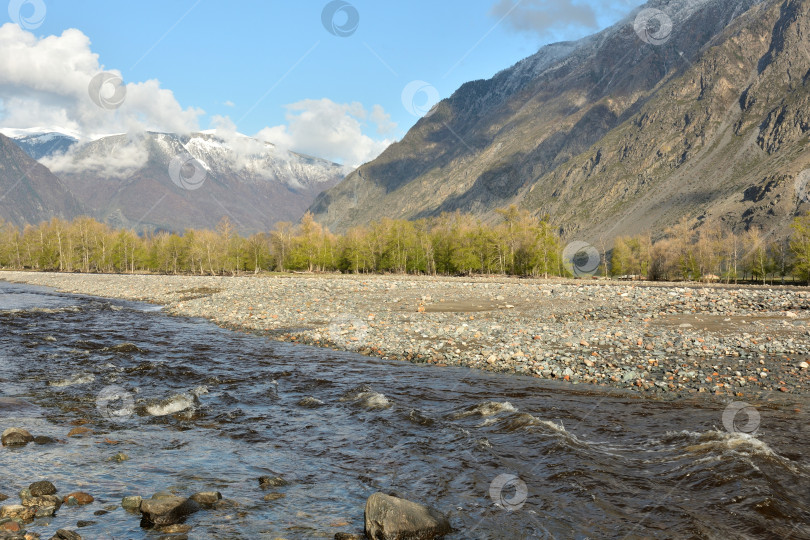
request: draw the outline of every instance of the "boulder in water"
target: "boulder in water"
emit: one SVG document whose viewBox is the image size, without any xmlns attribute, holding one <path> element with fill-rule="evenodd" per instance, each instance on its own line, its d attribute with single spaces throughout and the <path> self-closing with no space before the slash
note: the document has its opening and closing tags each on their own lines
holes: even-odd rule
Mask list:
<svg viewBox="0 0 810 540">
<path fill-rule="evenodd" d="M 142 496 L 127 496 L 123 497 L 121 505 L 123 509 L 130 511 L 138 511 L 142 502 Z"/>
<path fill-rule="evenodd" d="M 367 537 L 373 540 L 429 540 L 442 537 L 452 531 L 449 520 L 437 511 L 417 503 L 378 492 L 371 495 L 367 501 L 365 509 L 365 530 Z"/>
<path fill-rule="evenodd" d="M 33 441 L 34 437 L 25 429 L 13 427 L 5 430 L 0 437 L 3 446 L 23 446 Z"/>
<path fill-rule="evenodd" d="M 222 496 L 220 492 L 212 491 L 214 492 L 199 492 L 194 494 L 189 498 L 192 500 L 203 506 L 211 506 L 215 505 L 218 501 L 222 499 Z"/>
<path fill-rule="evenodd" d="M 50 437 L 44 436 L 35 436 L 33 440 L 34 443 L 38 445 L 43 445 L 52 444 L 56 442 L 56 440 Z"/>
<path fill-rule="evenodd" d="M 82 540 L 82 537 L 77 533 L 73 531 L 66 529 L 58 529 L 55 534 L 50 540 Z"/>
<path fill-rule="evenodd" d="M 140 510 L 142 514 L 141 527 L 148 528 L 158 526 L 171 525 L 179 523 L 187 516 L 200 510 L 200 505 L 194 500 L 176 496 L 161 496 L 158 498 L 154 498 L 142 501 L 140 506 Z"/>
<path fill-rule="evenodd" d="M 28 507 L 48 507 L 52 506 L 57 509 L 61 506 L 62 502 L 58 496 L 49 494 L 45 495 L 34 496 L 29 489 L 22 489 L 19 494 L 22 505 Z"/>
<path fill-rule="evenodd" d="M 57 493 L 57 489 L 52 482 L 46 480 L 31 483 L 28 489 L 31 496 L 38 497 L 44 495 L 53 495 Z"/>
<path fill-rule="evenodd" d="M 71 506 L 82 505 L 86 505 L 91 503 L 94 501 L 94 497 L 88 493 L 82 492 L 73 492 L 63 498 L 63 503 Z"/>
<path fill-rule="evenodd" d="M 258 480 L 261 489 L 268 489 L 272 487 L 280 487 L 288 485 L 288 482 L 282 478 L 277 476 L 276 477 L 266 476 L 261 476 Z"/>
<path fill-rule="evenodd" d="M 30 522 L 33 518 L 35 514 L 35 509 L 21 505 L 8 505 L 6 506 L 0 507 L 0 519 L 7 518 L 20 520 L 24 522 Z"/>
</svg>

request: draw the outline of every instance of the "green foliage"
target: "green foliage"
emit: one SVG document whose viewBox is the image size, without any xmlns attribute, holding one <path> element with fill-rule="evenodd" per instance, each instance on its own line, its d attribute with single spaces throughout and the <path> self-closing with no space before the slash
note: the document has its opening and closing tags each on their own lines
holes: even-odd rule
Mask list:
<svg viewBox="0 0 810 540">
<path fill-rule="evenodd" d="M 562 244 L 548 218 L 540 218 L 514 206 L 498 211 L 499 222 L 487 223 L 470 215 L 455 212 L 413 222 L 386 218 L 338 236 L 323 228 L 308 212 L 299 223 L 278 223 L 271 232 L 240 236 L 232 222 L 224 217 L 215 230 L 186 230 L 182 234 L 163 232 L 140 235 L 129 229 L 115 230 L 86 216 L 68 222 L 57 218 L 20 229 L 0 220 L 0 268 L 52 271 L 234 275 L 247 272 L 278 271 L 467 275 L 486 274 L 541 276 L 560 276 L 565 274 L 561 259 Z M 790 241 L 773 241 L 754 228 L 741 235 L 703 225 L 698 235 L 686 219 L 666 231 L 665 237 L 653 243 L 648 235 L 615 238 L 609 269 L 613 276 L 636 275 L 657 279 L 675 279 L 736 281 L 740 277 L 764 282 L 792 275 L 803 281 L 810 279 L 810 215 L 795 219 Z"/>
</svg>

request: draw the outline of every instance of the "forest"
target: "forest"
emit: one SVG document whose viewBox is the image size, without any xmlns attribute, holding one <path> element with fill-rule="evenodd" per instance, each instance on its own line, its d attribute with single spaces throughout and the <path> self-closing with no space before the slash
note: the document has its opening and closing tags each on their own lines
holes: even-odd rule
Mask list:
<svg viewBox="0 0 810 540">
<path fill-rule="evenodd" d="M 236 275 L 248 273 L 301 271 L 308 272 L 377 273 L 448 275 L 498 275 L 548 277 L 572 277 L 570 265 L 563 260 L 564 243 L 560 240 L 559 227 L 514 206 L 499 211 L 495 224 L 463 213 L 449 213 L 433 218 L 410 221 L 385 218 L 339 235 L 331 233 L 306 214 L 299 223 L 280 222 L 270 231 L 241 237 L 231 219 L 223 218 L 215 230 L 187 229 L 182 234 L 163 231 L 141 235 L 130 229 L 116 229 L 87 216 L 68 221 L 56 218 L 21 228 L 0 221 L 0 268 L 74 272 L 194 274 L 203 275 Z M 608 246 L 597 242 L 592 248 L 600 254 L 599 266 L 592 272 L 600 276 L 636 279 L 774 283 L 787 280 L 807 282 L 810 272 L 810 215 L 795 218 L 789 238 L 774 237 L 753 227 L 742 234 L 707 225 L 697 229 L 686 218 L 655 239 L 649 234 L 615 238 Z"/>
</svg>

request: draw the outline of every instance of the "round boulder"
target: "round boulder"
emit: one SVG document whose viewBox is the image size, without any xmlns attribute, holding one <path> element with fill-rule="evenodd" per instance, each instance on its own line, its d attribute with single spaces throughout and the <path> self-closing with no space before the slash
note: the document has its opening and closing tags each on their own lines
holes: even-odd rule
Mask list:
<svg viewBox="0 0 810 540">
<path fill-rule="evenodd" d="M 0 441 L 3 446 L 23 446 L 33 441 L 34 437 L 26 430 L 21 428 L 9 428 L 4 431 L 0 437 Z"/>
</svg>

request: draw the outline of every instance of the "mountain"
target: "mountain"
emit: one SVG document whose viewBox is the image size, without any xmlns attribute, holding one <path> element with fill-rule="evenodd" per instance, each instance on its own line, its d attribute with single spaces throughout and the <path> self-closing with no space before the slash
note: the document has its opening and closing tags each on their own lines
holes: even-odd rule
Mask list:
<svg viewBox="0 0 810 540">
<path fill-rule="evenodd" d="M 17 226 L 35 223 L 55 217 L 72 218 L 82 213 L 82 207 L 64 183 L 47 169 L 29 156 L 13 141 L 0 133 L 0 218 Z"/>
<path fill-rule="evenodd" d="M 229 133 L 225 138 L 210 132 L 183 135 L 168 133 L 147 132 L 133 135 L 111 135 L 89 141 L 81 140 L 67 146 L 68 138 L 54 136 L 51 152 L 45 146 L 49 134 L 21 134 L 14 140 L 59 177 L 84 205 L 92 216 L 113 226 L 146 231 L 158 229 L 181 231 L 187 228 L 214 228 L 223 216 L 228 216 L 240 232 L 245 234 L 269 230 L 277 221 L 297 221 L 320 192 L 337 184 L 346 175 L 342 166 L 320 159 L 275 148 L 271 145 L 240 134 Z"/>
<path fill-rule="evenodd" d="M 784 235 L 794 214 L 810 210 L 809 197 L 797 197 L 810 175 L 810 153 L 807 148 L 810 122 L 810 0 L 654 0 L 642 7 L 665 13 L 636 31 L 637 22 L 659 12 L 637 10 L 612 27 L 580 41 L 550 45 L 490 79 L 466 83 L 418 122 L 402 140 L 348 176 L 345 181 L 319 196 L 311 208 L 317 220 L 338 231 L 385 216 L 412 219 L 458 210 L 494 219 L 494 210 L 514 203 L 559 224 L 564 237 L 596 241 L 651 229 L 656 236 L 683 217 L 697 220 L 698 225 L 721 224 L 740 230 L 756 225 Z"/>
<path fill-rule="evenodd" d="M 0 133 L 12 139 L 30 156 L 36 160 L 56 154 L 62 154 L 66 152 L 75 144 L 79 142 L 81 136 L 52 128 L 11 129 L 5 128 L 0 128 Z"/>
</svg>

